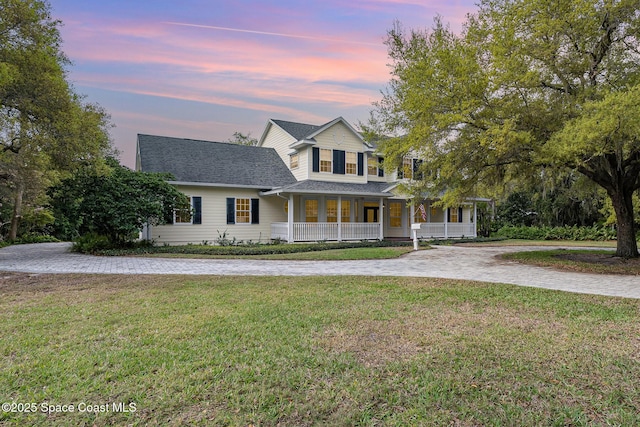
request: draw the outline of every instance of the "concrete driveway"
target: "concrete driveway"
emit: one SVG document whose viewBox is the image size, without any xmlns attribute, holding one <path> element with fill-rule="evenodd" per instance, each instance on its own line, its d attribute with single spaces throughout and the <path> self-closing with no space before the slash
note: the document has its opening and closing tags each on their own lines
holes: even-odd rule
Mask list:
<svg viewBox="0 0 640 427">
<path fill-rule="evenodd" d="M 353 261 L 289 261 L 145 258 L 135 257 L 100 257 L 71 253 L 69 243 L 46 243 L 40 244 L 15 245 L 0 249 L 0 271 L 36 273 L 153 274 L 220 275 L 277 275 L 300 276 L 329 275 L 400 276 L 460 279 L 502 283 L 600 295 L 640 298 L 640 276 L 602 275 L 556 271 L 552 269 L 524 265 L 499 259 L 497 255 L 508 252 L 531 250 L 540 250 L 540 247 L 484 247 L 438 246 L 431 250 L 413 252 L 398 259 Z"/>
</svg>

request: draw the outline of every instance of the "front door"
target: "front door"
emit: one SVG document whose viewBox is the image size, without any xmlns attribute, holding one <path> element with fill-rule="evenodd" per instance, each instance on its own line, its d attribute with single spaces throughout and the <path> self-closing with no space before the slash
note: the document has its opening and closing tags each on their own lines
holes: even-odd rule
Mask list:
<svg viewBox="0 0 640 427">
<path fill-rule="evenodd" d="M 378 219 L 379 207 L 375 207 L 365 206 L 364 208 L 364 212 L 365 222 L 370 223 L 377 223 Z"/>
</svg>

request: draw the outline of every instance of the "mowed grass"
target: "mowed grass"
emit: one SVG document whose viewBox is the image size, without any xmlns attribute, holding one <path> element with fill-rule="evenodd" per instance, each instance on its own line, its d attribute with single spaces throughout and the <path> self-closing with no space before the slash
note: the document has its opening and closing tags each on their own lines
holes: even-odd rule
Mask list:
<svg viewBox="0 0 640 427">
<path fill-rule="evenodd" d="M 140 425 L 296 425 L 543 425 L 640 425 L 640 300 L 581 295 L 523 287 L 434 279 L 355 277 L 275 277 L 40 275 L 0 273 L 0 394 L 4 402 L 58 405 L 135 403 L 135 413 L 0 413 L 1 425 Z"/>
</svg>

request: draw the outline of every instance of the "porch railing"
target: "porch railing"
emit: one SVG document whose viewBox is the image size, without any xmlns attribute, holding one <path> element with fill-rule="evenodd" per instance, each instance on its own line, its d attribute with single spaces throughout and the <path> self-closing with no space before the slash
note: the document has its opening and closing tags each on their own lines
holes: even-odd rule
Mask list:
<svg viewBox="0 0 640 427">
<path fill-rule="evenodd" d="M 340 240 L 374 240 L 380 238 L 380 223 L 317 223 L 297 222 L 293 224 L 293 242 L 307 241 Z M 271 223 L 271 238 L 288 241 L 288 223 Z"/>
<path fill-rule="evenodd" d="M 420 230 L 417 231 L 418 237 L 423 238 L 451 238 L 472 237 L 476 237 L 476 232 L 475 223 L 421 223 Z"/>
</svg>

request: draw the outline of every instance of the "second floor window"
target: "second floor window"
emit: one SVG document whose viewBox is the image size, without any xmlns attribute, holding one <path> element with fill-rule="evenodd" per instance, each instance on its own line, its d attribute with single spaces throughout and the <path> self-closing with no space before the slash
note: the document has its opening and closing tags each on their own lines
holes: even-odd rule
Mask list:
<svg viewBox="0 0 640 427">
<path fill-rule="evenodd" d="M 299 154 L 297 153 L 290 155 L 290 169 L 294 169 L 299 167 Z"/>
<path fill-rule="evenodd" d="M 353 152 L 346 152 L 346 174 L 355 175 L 357 174 L 357 153 Z"/>
<path fill-rule="evenodd" d="M 320 149 L 320 172 L 332 172 L 332 150 L 328 149 Z"/>
</svg>

